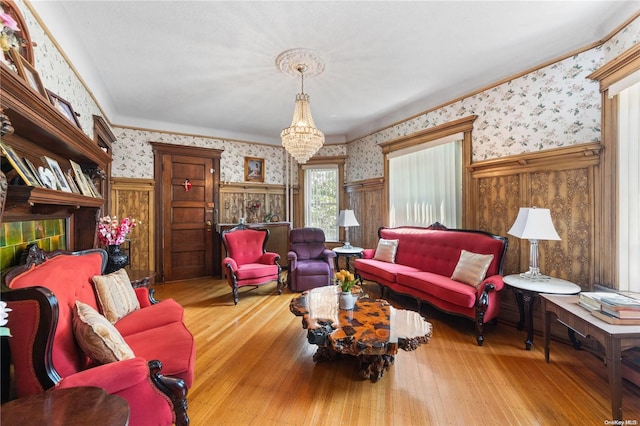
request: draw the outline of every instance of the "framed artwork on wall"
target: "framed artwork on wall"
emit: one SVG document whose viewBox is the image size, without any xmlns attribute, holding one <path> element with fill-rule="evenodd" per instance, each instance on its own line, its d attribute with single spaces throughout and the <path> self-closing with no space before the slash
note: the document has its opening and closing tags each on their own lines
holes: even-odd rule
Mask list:
<svg viewBox="0 0 640 426">
<path fill-rule="evenodd" d="M 79 128 L 82 128 L 79 122 L 77 113 L 73 109 L 70 103 L 51 91 L 47 89 L 46 92 L 50 101 L 52 105 L 73 123 Z"/>
<path fill-rule="evenodd" d="M 264 182 L 264 159 L 260 158 L 249 157 L 245 157 L 244 172 L 245 181 L 258 182 Z"/>
</svg>

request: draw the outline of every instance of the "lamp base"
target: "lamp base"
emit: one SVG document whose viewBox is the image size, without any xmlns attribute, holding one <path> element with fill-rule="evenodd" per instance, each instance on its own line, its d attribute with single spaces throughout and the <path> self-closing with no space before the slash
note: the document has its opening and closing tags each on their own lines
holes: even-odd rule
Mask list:
<svg viewBox="0 0 640 426">
<path fill-rule="evenodd" d="M 550 280 L 550 278 L 552 277 L 541 274 L 538 269 L 538 271 L 529 269 L 531 270 L 528 271 L 520 274 L 520 277 L 523 278 L 528 279 L 532 281 L 543 281 Z"/>
<path fill-rule="evenodd" d="M 344 245 L 341 247 L 344 249 L 349 249 L 353 248 L 351 244 L 349 243 L 351 242 L 345 241 Z"/>
</svg>

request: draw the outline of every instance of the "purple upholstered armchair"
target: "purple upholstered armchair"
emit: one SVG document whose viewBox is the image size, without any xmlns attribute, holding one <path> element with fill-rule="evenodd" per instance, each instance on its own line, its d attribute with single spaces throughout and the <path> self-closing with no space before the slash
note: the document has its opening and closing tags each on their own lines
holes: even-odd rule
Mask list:
<svg viewBox="0 0 640 426">
<path fill-rule="evenodd" d="M 291 291 L 299 292 L 322 286 L 331 284 L 334 274 L 334 263 L 335 253 L 325 247 L 325 236 L 323 230 L 319 228 L 295 228 L 290 231 L 290 250 L 288 253 L 288 262 L 289 266 L 288 279 L 288 285 Z"/>
</svg>

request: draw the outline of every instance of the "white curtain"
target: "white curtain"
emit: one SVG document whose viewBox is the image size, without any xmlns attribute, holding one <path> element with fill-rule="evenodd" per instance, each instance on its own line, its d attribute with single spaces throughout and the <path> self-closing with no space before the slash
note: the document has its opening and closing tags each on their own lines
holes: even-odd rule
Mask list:
<svg viewBox="0 0 640 426">
<path fill-rule="evenodd" d="M 417 226 L 427 226 L 437 221 L 450 228 L 459 228 L 461 223 L 462 175 L 462 140 L 442 144 L 432 143 L 427 144 L 417 152 L 412 152 L 402 155 L 389 156 L 389 186 L 390 226 L 412 225 Z"/>
<path fill-rule="evenodd" d="M 619 289 L 625 291 L 640 292 L 640 83 L 636 83 L 631 86 L 619 92 L 618 165 L 618 239 L 619 243 L 618 252 L 618 267 Z"/>
</svg>

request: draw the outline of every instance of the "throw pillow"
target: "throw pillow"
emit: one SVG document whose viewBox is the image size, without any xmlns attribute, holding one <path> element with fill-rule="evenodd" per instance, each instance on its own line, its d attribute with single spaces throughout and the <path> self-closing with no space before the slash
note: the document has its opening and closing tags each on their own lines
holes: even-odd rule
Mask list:
<svg viewBox="0 0 640 426">
<path fill-rule="evenodd" d="M 491 253 L 491 255 L 478 254 L 464 250 L 463 249 L 451 279 L 468 284 L 477 288 L 484 279 L 488 268 L 494 257 Z"/>
<path fill-rule="evenodd" d="M 127 359 L 134 358 L 134 353 L 118 331 L 107 319 L 90 306 L 79 301 L 75 302 L 76 307 L 73 311 L 73 329 L 74 335 L 80 347 L 91 359 L 100 364 L 104 364 Z"/>
<path fill-rule="evenodd" d="M 93 280 L 97 296 L 103 315 L 113 324 L 125 316 L 134 311 L 140 309 L 140 305 L 125 269 L 121 269 L 108 275 L 93 276 Z"/>
<path fill-rule="evenodd" d="M 394 240 L 380 239 L 374 255 L 374 259 L 390 263 L 395 263 L 395 257 L 399 241 L 396 239 Z"/>
</svg>

